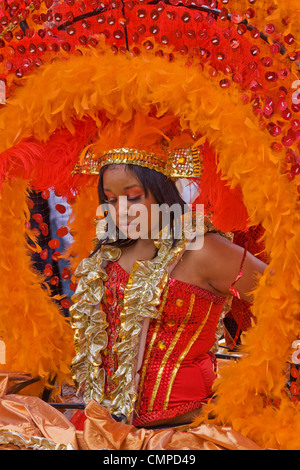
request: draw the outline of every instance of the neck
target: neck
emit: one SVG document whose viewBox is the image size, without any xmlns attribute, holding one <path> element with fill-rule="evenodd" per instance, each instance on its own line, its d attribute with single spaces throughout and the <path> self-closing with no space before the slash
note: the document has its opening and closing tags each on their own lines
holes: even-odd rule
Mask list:
<svg viewBox="0 0 300 470">
<path fill-rule="evenodd" d="M 154 241 L 151 239 L 145 239 L 139 238 L 135 244 L 135 246 L 137 249 L 150 250 L 152 249 L 153 251 L 155 248 Z"/>
<path fill-rule="evenodd" d="M 130 264 L 135 262 L 137 260 L 150 260 L 155 256 L 156 252 L 156 248 L 152 239 L 138 239 L 134 244 L 129 247 L 122 248 L 122 255 L 123 263 L 125 263 L 123 267 L 124 267 L 126 263 L 126 270 L 131 270 L 132 266 Z M 129 263 L 129 259 L 131 260 Z M 128 267 L 127 265 L 128 262 Z"/>
</svg>

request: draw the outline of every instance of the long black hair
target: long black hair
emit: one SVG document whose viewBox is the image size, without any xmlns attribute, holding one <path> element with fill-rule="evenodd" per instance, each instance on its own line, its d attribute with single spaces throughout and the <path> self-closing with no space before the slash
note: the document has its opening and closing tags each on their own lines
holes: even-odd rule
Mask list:
<svg viewBox="0 0 300 470">
<path fill-rule="evenodd" d="M 179 205 L 183 215 L 185 208 L 185 204 L 175 184 L 172 180 L 161 173 L 151 169 L 132 164 L 128 164 L 125 168 L 129 171 L 133 172 L 140 182 L 143 187 L 146 198 L 150 192 L 159 206 L 163 205 L 170 207 L 174 204 Z M 114 241 L 109 241 L 109 237 L 99 240 L 92 254 L 98 251 L 102 245 L 107 244 L 121 248 L 132 245 L 138 240 L 134 239 L 129 239 L 119 238 L 119 232 L 117 226 L 116 229 L 117 239 Z M 98 185 L 98 193 L 99 203 L 104 204 L 108 202 L 103 188 L 103 180 L 104 174 L 108 167 L 108 165 L 100 169 Z M 181 228 L 181 221 L 177 220 L 172 211 L 170 213 L 170 225 L 169 229 L 173 242 L 173 247 L 178 240 L 176 227 L 180 224 Z M 109 214 L 104 214 L 108 217 L 109 217 Z"/>
</svg>

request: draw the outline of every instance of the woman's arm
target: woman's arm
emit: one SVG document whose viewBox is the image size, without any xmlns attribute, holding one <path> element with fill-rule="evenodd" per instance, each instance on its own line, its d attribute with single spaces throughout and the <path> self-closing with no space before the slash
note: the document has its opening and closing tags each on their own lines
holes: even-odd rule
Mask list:
<svg viewBox="0 0 300 470">
<path fill-rule="evenodd" d="M 250 303 L 254 303 L 251 293 L 256 287 L 258 279 L 258 275 L 263 273 L 267 265 L 247 251 L 244 259 L 244 248 L 234 244 L 218 234 L 211 233 L 206 235 L 204 241 L 206 254 L 209 258 L 210 262 L 206 264 L 206 274 L 209 285 L 223 296 L 232 296 L 230 288 L 237 278 L 241 270 L 241 276 L 234 285 L 234 290 L 238 292 L 240 298 Z"/>
</svg>

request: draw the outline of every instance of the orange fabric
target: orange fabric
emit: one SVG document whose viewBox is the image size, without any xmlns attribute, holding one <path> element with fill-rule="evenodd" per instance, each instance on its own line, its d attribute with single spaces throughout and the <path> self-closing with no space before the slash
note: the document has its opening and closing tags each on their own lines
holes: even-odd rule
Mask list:
<svg viewBox="0 0 300 470">
<path fill-rule="evenodd" d="M 18 383 L 26 381 L 32 379 L 32 376 L 28 374 L 24 374 L 12 372 L 1 371 L 0 374 L 0 397 L 1 397 L 8 393 L 12 393 L 12 387 Z"/>
<path fill-rule="evenodd" d="M 0 444 L 3 436 L 3 431 L 8 430 L 14 432 L 19 433 L 27 439 L 31 437 L 43 437 L 53 442 L 67 445 L 70 444 L 75 448 L 77 447 L 75 428 L 64 415 L 37 397 L 12 394 L 7 394 L 13 382 L 29 378 L 25 374 L 7 373 L 3 373 L 0 377 Z"/>
<path fill-rule="evenodd" d="M 15 395 L 7 395 L 0 398 L 0 450 L 17 449 L 24 450 L 29 447 L 17 444 L 18 434 L 28 440 L 33 437 L 45 438 L 55 444 L 71 445 L 74 450 L 129 450 L 133 451 L 142 450 L 222 450 L 226 449 L 233 450 L 260 450 L 256 444 L 230 428 L 224 428 L 207 424 L 187 430 L 183 427 L 154 430 L 142 428 L 138 429 L 131 425 L 117 422 L 112 418 L 107 410 L 95 402 L 90 402 L 85 411 L 86 419 L 83 431 L 76 431 L 75 427 L 58 411 L 38 398 Z M 5 439 L 9 434 L 11 439 L 9 444 L 5 443 Z M 16 435 L 16 443 L 12 440 Z"/>
<path fill-rule="evenodd" d="M 103 447 L 114 450 L 174 450 L 178 449 L 199 450 L 220 450 L 224 449 L 237 450 L 260 450 L 256 444 L 229 428 L 223 428 L 206 424 L 186 431 L 184 427 L 155 430 L 142 428 L 138 429 L 132 425 L 116 422 L 109 414 L 106 409 L 94 402 L 90 402 L 86 410 L 86 414 L 87 418 L 84 430 L 84 440 L 90 450 L 95 450 Z"/>
</svg>

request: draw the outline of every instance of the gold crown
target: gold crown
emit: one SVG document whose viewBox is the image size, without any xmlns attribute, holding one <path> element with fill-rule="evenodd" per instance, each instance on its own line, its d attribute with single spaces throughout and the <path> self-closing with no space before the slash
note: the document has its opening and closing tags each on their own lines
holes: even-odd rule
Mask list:
<svg viewBox="0 0 300 470">
<path fill-rule="evenodd" d="M 102 167 L 112 164 L 131 164 L 149 168 L 162 173 L 166 176 L 172 178 L 182 178 L 201 177 L 203 169 L 202 164 L 201 152 L 199 147 L 193 148 L 181 148 L 170 151 L 167 161 L 152 153 L 147 152 L 131 148 L 121 148 L 113 149 L 98 156 L 92 151 L 88 149 L 74 168 L 73 174 L 79 174 L 98 175 Z"/>
</svg>

